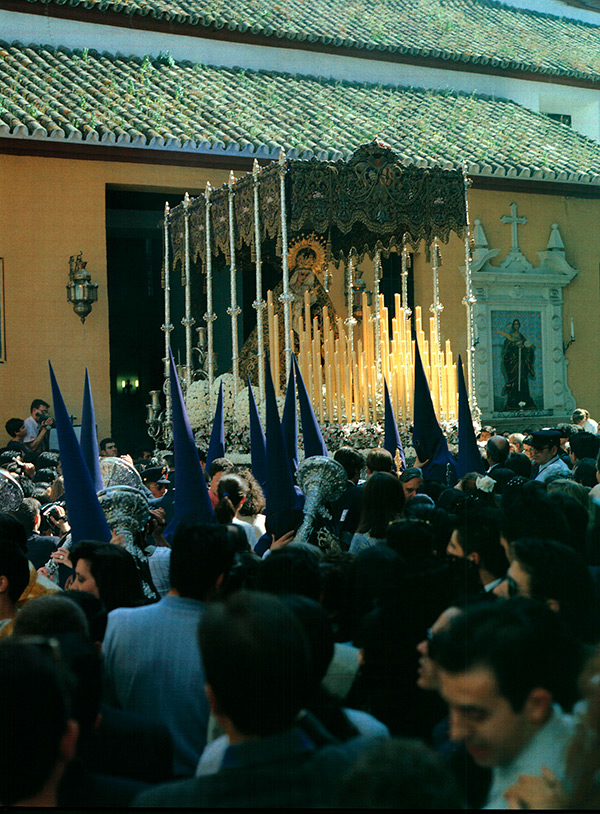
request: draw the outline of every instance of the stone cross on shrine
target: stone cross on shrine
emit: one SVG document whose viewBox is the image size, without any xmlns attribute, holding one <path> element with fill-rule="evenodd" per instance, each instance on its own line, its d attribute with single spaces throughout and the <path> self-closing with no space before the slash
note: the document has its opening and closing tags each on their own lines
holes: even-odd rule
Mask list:
<svg viewBox="0 0 600 814">
<path fill-rule="evenodd" d="M 511 225 L 511 243 L 512 241 L 511 250 L 513 252 L 519 252 L 517 228 L 518 224 L 527 224 L 527 218 L 523 216 L 521 217 L 517 217 L 517 203 L 511 203 L 510 205 L 511 215 L 502 215 L 501 220 L 503 223 Z"/>
<path fill-rule="evenodd" d="M 527 223 L 527 218 L 523 216 L 517 217 L 517 204 L 513 202 L 510 206 L 511 215 L 501 215 L 501 221 L 506 224 L 510 224 L 511 228 L 511 249 L 507 256 L 500 267 L 514 269 L 518 266 L 521 271 L 531 270 L 532 266 L 520 250 L 518 243 L 518 225 L 523 225 Z"/>
</svg>

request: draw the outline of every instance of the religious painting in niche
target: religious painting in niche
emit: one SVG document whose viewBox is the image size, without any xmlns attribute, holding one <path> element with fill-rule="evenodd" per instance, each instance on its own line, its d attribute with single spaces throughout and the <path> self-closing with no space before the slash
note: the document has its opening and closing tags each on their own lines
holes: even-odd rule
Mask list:
<svg viewBox="0 0 600 814">
<path fill-rule="evenodd" d="M 543 410 L 543 391 L 541 317 L 540 311 L 492 311 L 491 316 L 494 401 L 494 412 L 509 412 L 525 410 Z"/>
<path fill-rule="evenodd" d="M 4 262 L 3 258 L 0 258 L 0 363 L 6 361 L 5 342 L 5 325 L 4 302 Z"/>
</svg>

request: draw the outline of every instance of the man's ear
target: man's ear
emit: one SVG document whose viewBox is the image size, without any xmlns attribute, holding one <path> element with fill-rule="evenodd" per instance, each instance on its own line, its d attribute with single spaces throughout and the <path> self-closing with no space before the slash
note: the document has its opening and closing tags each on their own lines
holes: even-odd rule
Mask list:
<svg viewBox="0 0 600 814">
<path fill-rule="evenodd" d="M 211 686 L 207 682 L 204 686 L 206 696 L 208 700 L 211 713 L 216 717 L 222 715 L 221 709 Z"/>
<path fill-rule="evenodd" d="M 558 601 L 550 598 L 551 599 L 547 599 L 545 603 L 549 609 L 556 613 L 560 612 L 560 605 Z"/>
<path fill-rule="evenodd" d="M 530 723 L 539 726 L 543 725 L 547 720 L 551 711 L 553 699 L 552 695 L 546 688 L 536 687 L 530 693 L 524 707 L 525 714 Z"/>
<path fill-rule="evenodd" d="M 59 747 L 60 757 L 66 763 L 70 763 L 74 758 L 76 754 L 78 738 L 79 738 L 79 724 L 74 720 L 70 718 L 67 722 L 67 728 L 61 739 Z"/>
<path fill-rule="evenodd" d="M 478 552 L 473 552 L 467 556 L 467 559 L 473 562 L 479 567 L 480 565 L 480 558 Z"/>
</svg>

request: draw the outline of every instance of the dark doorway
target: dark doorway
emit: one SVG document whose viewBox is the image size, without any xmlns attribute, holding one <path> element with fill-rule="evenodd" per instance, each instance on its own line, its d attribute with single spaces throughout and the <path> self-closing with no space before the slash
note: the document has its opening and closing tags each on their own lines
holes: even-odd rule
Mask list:
<svg viewBox="0 0 600 814">
<path fill-rule="evenodd" d="M 161 282 L 163 251 L 162 219 L 166 199 L 174 206 L 183 199 L 183 192 L 152 193 L 106 188 L 106 203 L 111 395 L 111 428 L 120 452 L 135 454 L 144 446 L 152 446 L 153 442 L 147 434 L 146 407 L 150 400 L 149 390 L 162 390 L 164 378 L 164 334 L 161 328 L 164 321 L 164 294 Z M 177 268 L 171 272 L 171 321 L 175 329 L 170 336 L 175 359 L 185 361 L 183 325 L 179 322 L 184 313 L 184 290 L 181 284 L 181 270 Z M 196 273 L 191 290 L 202 288 Z"/>
<path fill-rule="evenodd" d="M 392 320 L 395 315 L 394 298 L 397 293 L 402 295 L 402 276 L 401 255 L 395 252 L 391 252 L 388 258 L 382 256 L 382 276 L 380 282 L 380 292 L 384 297 L 384 301 L 388 311 L 389 329 L 391 333 L 392 325 Z M 413 263 L 413 254 L 409 252 L 407 259 L 408 281 L 407 279 L 408 307 L 414 311 L 414 286 Z"/>
</svg>

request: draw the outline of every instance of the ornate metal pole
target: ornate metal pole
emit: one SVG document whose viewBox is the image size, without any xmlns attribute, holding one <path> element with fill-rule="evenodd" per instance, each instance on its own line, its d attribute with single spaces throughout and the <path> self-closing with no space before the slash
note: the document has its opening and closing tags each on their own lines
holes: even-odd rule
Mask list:
<svg viewBox="0 0 600 814">
<path fill-rule="evenodd" d="M 349 254 L 346 266 L 347 284 L 347 307 L 348 315 L 345 323 L 348 327 L 348 334 L 349 350 L 351 354 L 354 349 L 354 327 L 356 324 L 356 320 L 354 317 L 353 288 L 354 282 L 354 263 L 353 256 Z"/>
<path fill-rule="evenodd" d="M 214 345 L 213 324 L 217 317 L 213 310 L 212 287 L 212 253 L 210 219 L 211 196 L 212 188 L 210 182 L 207 182 L 205 190 L 205 227 L 206 249 L 206 280 L 207 310 L 203 318 L 207 325 L 207 359 L 209 390 L 210 395 L 214 379 Z"/>
<path fill-rule="evenodd" d="M 381 320 L 379 296 L 380 296 L 380 282 L 382 269 L 381 260 L 381 251 L 377 250 L 374 259 L 374 306 L 375 304 L 373 317 L 375 324 L 375 358 L 378 389 L 381 386 L 382 378 L 381 341 Z"/>
<path fill-rule="evenodd" d="M 481 414 L 477 404 L 475 375 L 474 364 L 475 342 L 474 320 L 473 307 L 477 301 L 473 293 L 471 270 L 471 260 L 469 240 L 469 224 L 468 189 L 470 182 L 467 176 L 467 166 L 463 163 L 462 168 L 464 184 L 466 227 L 464 243 L 465 247 L 465 270 L 466 294 L 462 301 L 467 310 L 467 338 L 468 342 L 467 353 L 469 392 L 469 398 L 472 417 L 475 421 L 479 420 Z"/>
<path fill-rule="evenodd" d="M 433 245 L 433 263 L 432 267 L 433 277 L 433 302 L 429 309 L 434 316 L 435 321 L 438 345 L 441 346 L 441 312 L 445 309 L 441 303 L 439 297 L 439 251 L 437 238 L 434 238 Z"/>
<path fill-rule="evenodd" d="M 253 164 L 254 201 L 255 258 L 256 280 L 256 297 L 252 307 L 256 310 L 257 328 L 257 344 L 259 391 L 260 403 L 263 404 L 265 399 L 265 358 L 264 350 L 263 311 L 267 304 L 262 297 L 262 258 L 259 215 L 259 188 L 260 184 L 259 177 L 260 169 L 256 158 Z"/>
<path fill-rule="evenodd" d="M 284 353 L 286 369 L 286 382 L 289 378 L 291 365 L 291 302 L 294 298 L 289 289 L 288 245 L 287 222 L 285 194 L 285 186 L 286 164 L 285 153 L 282 148 L 279 155 L 280 195 L 280 204 L 282 252 L 283 292 L 278 299 L 283 303 L 284 323 Z"/>
<path fill-rule="evenodd" d="M 165 337 L 164 373 L 165 385 L 169 378 L 169 360 L 170 334 L 174 327 L 171 322 L 170 309 L 170 263 L 169 240 L 169 222 L 170 210 L 169 203 L 165 201 L 163 228 L 164 250 L 164 260 L 162 276 L 162 283 L 164 291 L 164 322 L 162 327 Z M 165 386 L 166 403 L 164 427 L 170 427 L 171 417 L 171 400 L 170 389 Z"/>
<path fill-rule="evenodd" d="M 239 391 L 238 341 L 238 327 L 237 318 L 242 309 L 237 304 L 237 284 L 234 229 L 234 219 L 233 202 L 235 194 L 233 188 L 236 181 L 233 171 L 230 171 L 228 186 L 229 188 L 228 198 L 229 204 L 229 234 L 230 256 L 230 306 L 227 311 L 231 318 L 232 365 L 233 376 L 234 380 L 234 392 L 236 396 Z"/>
<path fill-rule="evenodd" d="M 191 384 L 193 364 L 192 363 L 192 327 L 195 323 L 195 319 L 191 316 L 191 288 L 190 265 L 190 246 L 189 219 L 190 197 L 186 191 L 183 202 L 184 216 L 184 275 L 185 297 L 185 316 L 182 318 L 181 323 L 185 329 L 186 356 L 185 375 L 185 383 L 187 388 Z"/>
<path fill-rule="evenodd" d="M 412 312 L 409 307 L 408 298 L 408 257 L 407 236 L 405 232 L 403 236 L 403 242 L 401 258 L 402 297 L 402 305 L 404 309 L 405 319 L 408 320 L 411 316 Z"/>
<path fill-rule="evenodd" d="M 438 348 L 438 354 L 441 350 L 442 345 L 441 336 L 441 313 L 444 307 L 440 302 L 439 293 L 439 268 L 440 262 L 439 249 L 437 237 L 433 239 L 433 256 L 432 260 L 433 284 L 433 301 L 430 310 L 434 317 L 435 321 L 436 339 Z M 442 391 L 442 366 L 438 364 L 437 369 L 440 399 L 440 414 L 442 407 L 441 403 Z M 448 416 L 443 417 L 448 418 Z"/>
</svg>

